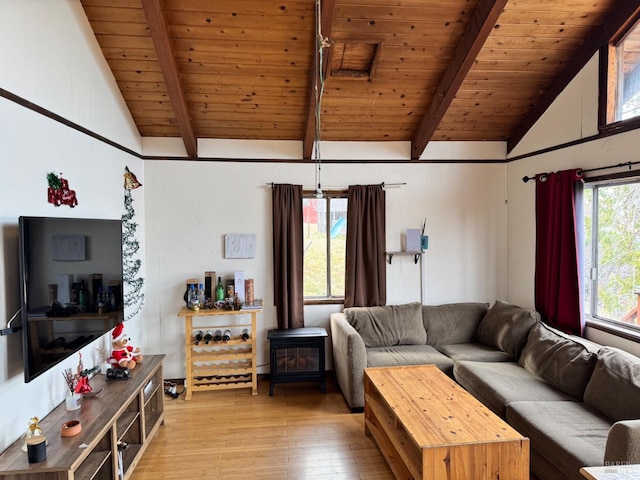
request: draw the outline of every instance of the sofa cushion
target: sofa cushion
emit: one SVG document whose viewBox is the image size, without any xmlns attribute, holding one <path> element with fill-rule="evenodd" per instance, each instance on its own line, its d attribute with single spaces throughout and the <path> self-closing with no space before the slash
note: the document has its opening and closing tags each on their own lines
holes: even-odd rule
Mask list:
<svg viewBox="0 0 640 480">
<path fill-rule="evenodd" d="M 426 344 L 426 333 L 422 320 L 421 304 L 417 302 L 402 305 L 346 308 L 344 312 L 349 323 L 356 329 L 363 339 L 366 347 L 379 347 L 397 345 Z"/>
<path fill-rule="evenodd" d="M 473 303 L 457 303 L 438 305 L 422 305 L 422 314 L 424 326 L 427 333 L 427 343 L 431 345 L 446 345 L 472 342 L 478 325 L 488 310 L 488 304 L 484 303 Z"/>
<path fill-rule="evenodd" d="M 453 378 L 453 370 L 454 362 L 431 346 L 427 345 L 397 345 L 393 346 L 372 348 L 367 348 L 367 367 L 381 367 L 411 365 L 435 365 L 447 375 Z"/>
<path fill-rule="evenodd" d="M 454 376 L 458 383 L 485 405 L 501 417 L 505 417 L 506 408 L 509 403 L 516 401 L 530 400 L 547 401 L 569 401 L 574 399 L 558 390 L 537 376 L 526 370 L 514 362 L 491 362 L 459 361 L 454 364 Z"/>
<path fill-rule="evenodd" d="M 480 343 L 456 343 L 458 344 L 436 346 L 436 348 L 455 362 L 463 360 L 467 360 L 481 362 L 506 362 L 513 361 L 513 358 L 507 353 Z"/>
<path fill-rule="evenodd" d="M 604 460 L 606 464 L 622 465 L 626 463 L 635 464 L 640 464 L 640 419 L 634 420 L 627 420 L 614 423 L 608 434 Z"/>
<path fill-rule="evenodd" d="M 530 439 L 532 449 L 536 450 L 570 479 L 584 479 L 579 472 L 580 467 L 602 465 L 607 437 L 611 424 L 609 420 L 598 412 L 581 402 L 544 401 L 538 402 L 523 401 L 511 403 L 507 408 L 506 416 L 507 422 L 523 435 Z"/>
<path fill-rule="evenodd" d="M 503 350 L 517 360 L 526 344 L 529 331 L 540 317 L 536 311 L 524 308 L 498 300 L 488 311 L 478 326 L 476 333 L 477 340 L 487 345 Z"/>
<path fill-rule="evenodd" d="M 565 334 L 538 321 L 530 330 L 527 342 L 519 360 L 520 365 L 553 385 L 560 390 L 581 401 L 586 387 L 590 379 L 596 363 L 596 353 L 591 351 L 584 345 Z"/>
<path fill-rule="evenodd" d="M 602 347 L 598 352 L 596 366 L 584 394 L 584 402 L 590 405 L 614 421 L 637 419 L 640 418 L 640 365 L 640 358 L 616 348 L 612 347 Z"/>
</svg>

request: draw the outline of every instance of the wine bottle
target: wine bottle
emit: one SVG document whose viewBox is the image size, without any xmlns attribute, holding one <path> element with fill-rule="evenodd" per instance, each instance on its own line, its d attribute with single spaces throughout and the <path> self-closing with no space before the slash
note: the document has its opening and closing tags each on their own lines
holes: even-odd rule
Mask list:
<svg viewBox="0 0 640 480">
<path fill-rule="evenodd" d="M 200 304 L 197 292 L 195 285 L 191 284 L 189 291 L 188 299 L 189 305 L 188 303 L 189 308 L 195 311 L 198 311 L 200 307 Z"/>
<path fill-rule="evenodd" d="M 208 329 L 204 337 L 205 341 L 205 344 L 209 344 L 213 337 L 212 331 Z"/>
<path fill-rule="evenodd" d="M 206 299 L 204 291 L 204 285 L 200 282 L 199 286 L 197 294 L 198 294 L 200 308 L 205 308 L 206 304 Z"/>
<path fill-rule="evenodd" d="M 200 330 L 196 332 L 195 337 L 195 345 L 198 345 L 200 341 L 202 341 L 204 337 L 203 332 Z"/>
<path fill-rule="evenodd" d="M 228 329 L 224 331 L 222 338 L 223 341 L 226 342 L 230 340 L 231 338 L 231 333 Z"/>
<path fill-rule="evenodd" d="M 241 339 L 244 341 L 248 340 L 250 337 L 248 329 L 244 328 L 241 334 Z"/>
<path fill-rule="evenodd" d="M 221 330 L 216 330 L 214 335 L 213 338 L 214 342 L 220 342 L 222 339 L 222 334 Z"/>
<path fill-rule="evenodd" d="M 81 307 L 87 307 L 87 293 L 85 289 L 84 288 L 84 281 L 83 279 L 80 283 L 80 287 L 78 297 L 79 295 L 79 302 Z"/>
<path fill-rule="evenodd" d="M 218 277 L 218 282 L 216 286 L 216 301 L 223 301 L 225 297 L 225 291 L 224 286 L 223 286 L 221 281 L 221 277 Z"/>
</svg>

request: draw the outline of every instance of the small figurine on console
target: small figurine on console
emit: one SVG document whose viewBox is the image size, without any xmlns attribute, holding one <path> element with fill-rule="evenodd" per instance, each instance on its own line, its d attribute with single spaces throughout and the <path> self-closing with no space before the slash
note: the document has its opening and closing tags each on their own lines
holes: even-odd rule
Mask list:
<svg viewBox="0 0 640 480">
<path fill-rule="evenodd" d="M 130 370 L 134 369 L 137 363 L 141 363 L 143 359 L 140 348 L 130 346 L 129 343 L 130 339 L 125 335 L 123 323 L 119 323 L 112 331 L 112 351 L 111 356 L 108 361 L 111 364 L 112 368 L 127 368 Z"/>
</svg>

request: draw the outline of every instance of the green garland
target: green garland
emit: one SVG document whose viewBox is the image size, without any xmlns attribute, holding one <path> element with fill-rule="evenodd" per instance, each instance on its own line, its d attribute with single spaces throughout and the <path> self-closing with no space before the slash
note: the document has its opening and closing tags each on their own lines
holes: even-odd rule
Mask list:
<svg viewBox="0 0 640 480">
<path fill-rule="evenodd" d="M 145 296 L 142 290 L 144 283 L 144 278 L 138 276 L 142 263 L 139 258 L 135 258 L 139 248 L 139 243 L 135 236 L 138 225 L 134 220 L 135 212 L 133 206 L 133 199 L 130 190 L 125 189 L 124 204 L 126 212 L 122 217 L 123 227 L 122 237 L 123 253 L 123 280 L 129 287 L 124 294 L 124 307 L 133 310 L 125 317 L 125 321 L 135 317 L 142 308 Z"/>
</svg>

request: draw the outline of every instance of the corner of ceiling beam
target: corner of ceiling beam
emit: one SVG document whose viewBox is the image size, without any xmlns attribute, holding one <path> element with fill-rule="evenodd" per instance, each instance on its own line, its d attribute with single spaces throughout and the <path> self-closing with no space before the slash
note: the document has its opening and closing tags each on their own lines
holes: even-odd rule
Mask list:
<svg viewBox="0 0 640 480">
<path fill-rule="evenodd" d="M 176 63 L 166 25 L 164 14 L 162 8 L 161 0 L 141 0 L 142 5 L 162 72 L 178 125 L 188 157 L 197 157 L 197 139 L 194 132 L 182 86 L 180 80 Z"/>
<path fill-rule="evenodd" d="M 458 91 L 481 49 L 505 7 L 507 0 L 480 1 L 463 33 L 452 59 L 440 82 L 428 111 L 422 119 L 411 143 L 411 158 L 415 160 L 419 158 L 433 135 Z"/>
</svg>

